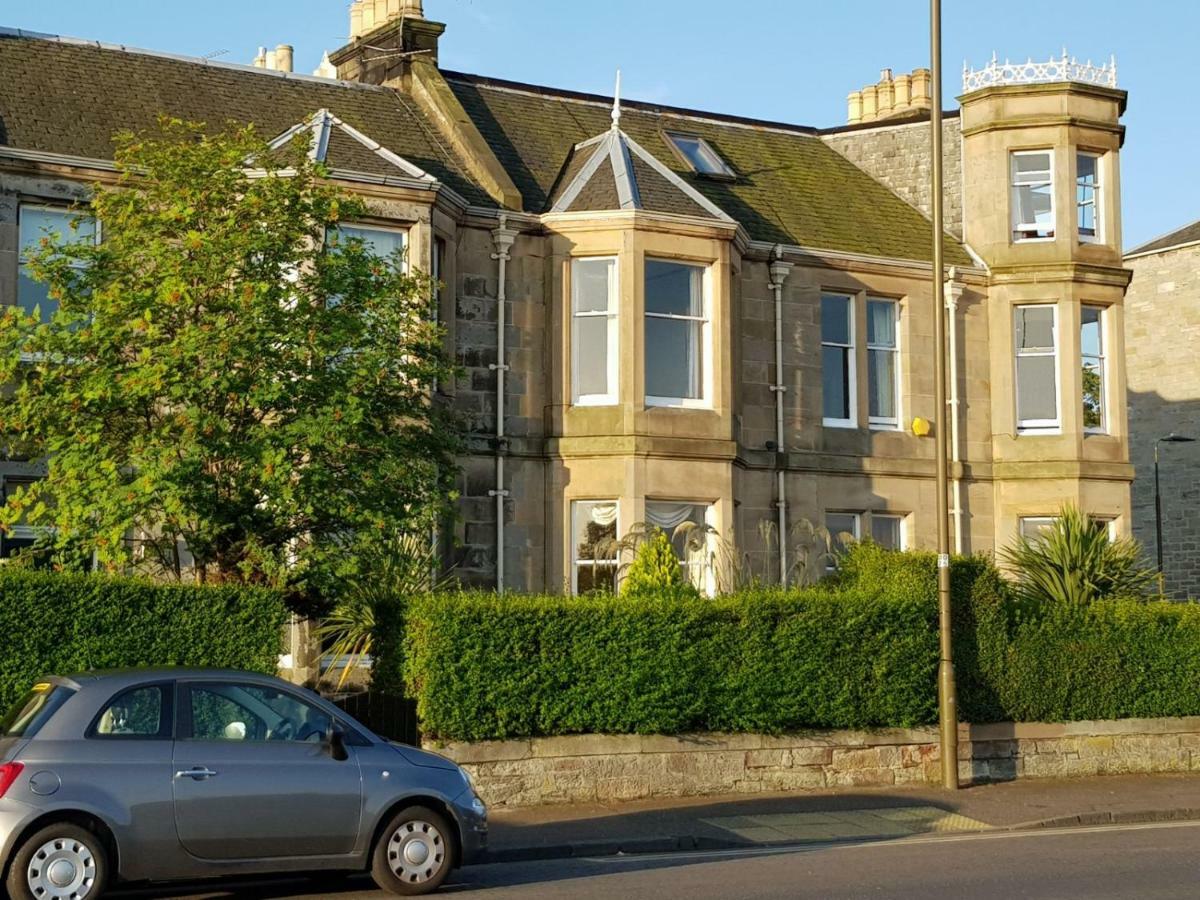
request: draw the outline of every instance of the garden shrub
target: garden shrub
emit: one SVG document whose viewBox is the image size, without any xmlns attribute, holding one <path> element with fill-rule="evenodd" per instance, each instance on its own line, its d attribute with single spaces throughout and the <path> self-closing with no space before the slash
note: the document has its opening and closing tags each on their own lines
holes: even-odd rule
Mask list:
<svg viewBox="0 0 1200 900">
<path fill-rule="evenodd" d="M 227 667 L 269 673 L 277 670 L 287 612 L 280 594 L 265 588 L 241 586 L 203 586 L 155 583 L 140 579 L 52 573 L 16 568 L 0 568 L 0 709 L 14 702 L 39 675 L 68 674 L 89 669 L 169 665 Z"/>
</svg>

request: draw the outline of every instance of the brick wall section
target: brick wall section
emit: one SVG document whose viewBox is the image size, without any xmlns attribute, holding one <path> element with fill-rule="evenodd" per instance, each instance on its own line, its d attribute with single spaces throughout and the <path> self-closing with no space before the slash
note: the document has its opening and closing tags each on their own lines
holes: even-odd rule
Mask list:
<svg viewBox="0 0 1200 900">
<path fill-rule="evenodd" d="M 878 787 L 940 783 L 940 757 L 935 730 L 888 729 L 876 731 L 818 731 L 788 736 L 706 734 L 683 736 L 580 736 L 427 746 L 456 760 L 470 772 L 484 800 L 493 808 L 565 803 L 622 801 L 653 798 L 853 787 Z M 960 727 L 959 768 L 963 782 L 1009 781 L 1016 778 L 1063 777 L 1170 772 L 1200 772 L 1200 717 L 1057 724 L 998 724 Z"/>
<path fill-rule="evenodd" d="M 1153 465 L 1154 440 L 1173 432 L 1200 439 L 1200 363 L 1196 355 L 1200 342 L 1200 245 L 1127 260 L 1134 275 L 1125 299 L 1125 336 L 1129 393 L 1128 398 L 1131 460 L 1137 470 L 1133 487 L 1133 531 L 1152 561 L 1156 553 Z M 1160 475 L 1163 504 L 1163 549 L 1166 592 L 1174 597 L 1200 596 L 1200 444 L 1164 444 L 1160 451 Z"/>
<path fill-rule="evenodd" d="M 889 125 L 823 135 L 824 141 L 861 169 L 888 187 L 902 199 L 914 206 L 928 217 L 932 215 L 931 202 L 930 141 L 929 122 L 925 121 L 901 125 Z M 962 239 L 963 227 L 961 131 L 959 117 L 951 116 L 943 120 L 945 204 L 944 214 L 946 231 Z"/>
</svg>

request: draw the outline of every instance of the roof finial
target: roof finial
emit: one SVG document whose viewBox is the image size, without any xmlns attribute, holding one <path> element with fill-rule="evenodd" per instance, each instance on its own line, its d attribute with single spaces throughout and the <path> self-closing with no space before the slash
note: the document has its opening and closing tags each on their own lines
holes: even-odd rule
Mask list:
<svg viewBox="0 0 1200 900">
<path fill-rule="evenodd" d="M 616 72 L 616 83 L 614 93 L 614 99 L 612 113 L 612 128 L 615 130 L 619 129 L 620 117 L 621 117 L 620 98 L 621 73 L 619 67 Z"/>
</svg>

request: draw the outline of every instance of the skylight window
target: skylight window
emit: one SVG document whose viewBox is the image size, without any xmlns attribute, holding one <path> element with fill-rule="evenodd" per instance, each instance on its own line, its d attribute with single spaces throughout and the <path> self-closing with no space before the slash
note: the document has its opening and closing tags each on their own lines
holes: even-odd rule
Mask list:
<svg viewBox="0 0 1200 900">
<path fill-rule="evenodd" d="M 733 178 L 735 173 L 705 140 L 697 136 L 673 133 L 667 133 L 666 137 L 673 147 L 697 174 L 720 177 Z"/>
</svg>

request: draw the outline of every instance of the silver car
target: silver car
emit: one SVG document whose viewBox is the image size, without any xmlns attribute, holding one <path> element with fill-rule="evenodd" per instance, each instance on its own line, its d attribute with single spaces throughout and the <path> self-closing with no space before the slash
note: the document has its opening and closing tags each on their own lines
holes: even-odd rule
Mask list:
<svg viewBox="0 0 1200 900">
<path fill-rule="evenodd" d="M 163 669 L 92 673 L 42 679 L 0 722 L 0 865 L 11 900 L 97 900 L 111 884 L 265 873 L 369 870 L 380 887 L 397 894 L 421 894 L 436 890 L 454 867 L 474 861 L 487 847 L 486 809 L 461 768 L 438 755 L 383 740 L 315 694 L 272 677 L 225 670 Z"/>
</svg>

